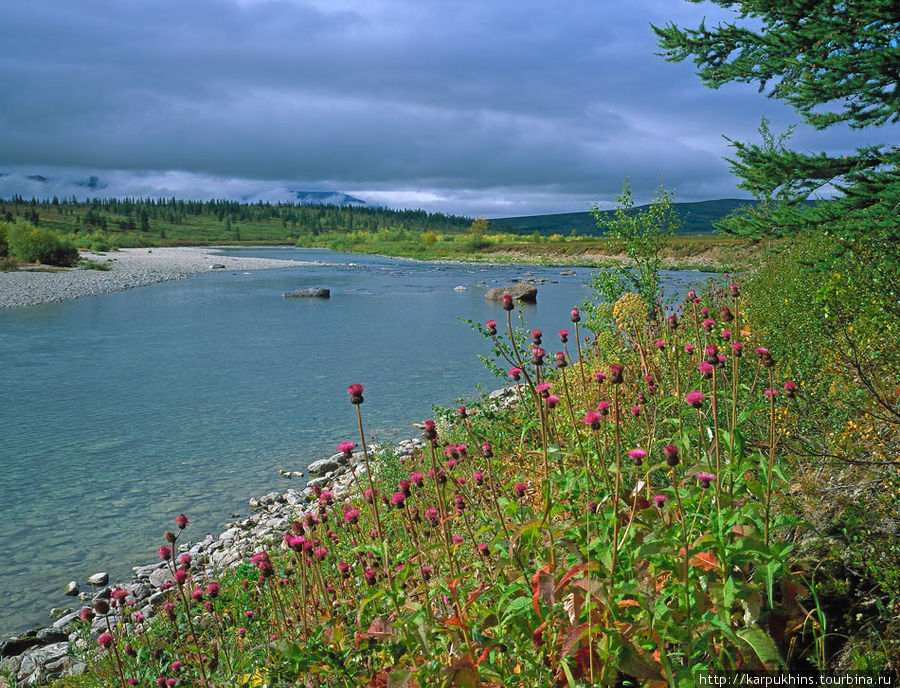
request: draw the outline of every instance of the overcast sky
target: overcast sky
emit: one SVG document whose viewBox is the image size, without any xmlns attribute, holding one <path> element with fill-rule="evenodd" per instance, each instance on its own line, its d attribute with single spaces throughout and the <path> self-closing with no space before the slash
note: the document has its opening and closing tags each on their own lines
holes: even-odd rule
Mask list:
<svg viewBox="0 0 900 688">
<path fill-rule="evenodd" d="M 761 116 L 767 114 L 778 132 L 797 119 L 790 109 L 764 97 L 753 84 L 710 91 L 701 85 L 690 63 L 670 64 L 659 58 L 650 23 L 696 26 L 705 15 L 709 24 L 729 16 L 713 5 L 667 0 L 571 0 L 564 2 L 517 0 L 96 0 L 29 0 L 5 6 L 0 32 L 0 195 L 156 196 L 288 200 L 294 190 L 338 190 L 374 203 L 491 217 L 585 210 L 591 201 L 610 204 L 627 174 L 639 201 L 646 201 L 662 176 L 681 202 L 742 196 L 722 159 L 730 150 L 721 136 L 754 141 Z M 859 135 L 840 128 L 818 133 L 799 127 L 791 143 L 802 150 L 838 152 L 878 141 L 879 130 Z M 83 185 L 94 174 L 98 179 L 93 189 Z"/>
</svg>

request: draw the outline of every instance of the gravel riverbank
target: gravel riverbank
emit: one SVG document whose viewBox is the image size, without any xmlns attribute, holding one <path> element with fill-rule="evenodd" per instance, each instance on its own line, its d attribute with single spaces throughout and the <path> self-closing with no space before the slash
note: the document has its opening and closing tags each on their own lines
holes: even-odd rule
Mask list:
<svg viewBox="0 0 900 688">
<path fill-rule="evenodd" d="M 104 254 L 82 253 L 83 259 L 110 264 L 110 270 L 88 270 L 76 268 L 48 269 L 26 269 L 0 273 L 0 308 L 18 308 L 114 292 L 159 282 L 186 278 L 192 275 L 213 270 L 254 270 L 290 267 L 298 265 L 298 261 L 226 256 L 218 254 L 216 249 L 201 247 L 176 248 L 166 247 L 149 249 L 143 248 L 124 249 Z"/>
</svg>

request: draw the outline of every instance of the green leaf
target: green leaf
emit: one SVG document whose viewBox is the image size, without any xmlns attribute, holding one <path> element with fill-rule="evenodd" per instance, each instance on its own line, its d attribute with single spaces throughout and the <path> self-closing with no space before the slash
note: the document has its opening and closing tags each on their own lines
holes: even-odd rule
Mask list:
<svg viewBox="0 0 900 688">
<path fill-rule="evenodd" d="M 776 669 L 783 666 L 783 661 L 772 638 L 756 625 L 752 627 L 741 629 L 737 631 L 737 636 L 741 644 L 747 648 L 751 649 L 762 665 L 766 669 Z"/>
</svg>

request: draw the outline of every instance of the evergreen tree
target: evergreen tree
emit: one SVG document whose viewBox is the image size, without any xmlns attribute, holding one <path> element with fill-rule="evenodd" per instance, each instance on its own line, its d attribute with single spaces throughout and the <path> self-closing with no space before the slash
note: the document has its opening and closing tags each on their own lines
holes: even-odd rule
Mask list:
<svg viewBox="0 0 900 688">
<path fill-rule="evenodd" d="M 703 84 L 715 89 L 730 82 L 756 83 L 769 97 L 788 102 L 808 124 L 819 130 L 842 123 L 856 129 L 896 124 L 900 117 L 900 4 L 895 0 L 783 0 L 777 3 L 766 0 L 713 0 L 717 5 L 737 11 L 737 21 L 710 28 L 703 21 L 697 29 L 682 29 L 673 24 L 654 28 L 666 60 L 678 63 L 692 56 Z M 739 186 L 760 199 L 774 199 L 765 212 L 748 211 L 739 223 L 731 222 L 728 229 L 754 235 L 791 234 L 818 227 L 850 245 L 873 241 L 897 258 L 900 205 L 900 147 L 870 144 L 849 155 L 800 153 L 764 140 L 761 144 L 730 142 L 735 151 L 731 169 L 743 180 Z M 822 189 L 834 189 L 834 196 L 811 204 L 801 203 Z"/>
</svg>

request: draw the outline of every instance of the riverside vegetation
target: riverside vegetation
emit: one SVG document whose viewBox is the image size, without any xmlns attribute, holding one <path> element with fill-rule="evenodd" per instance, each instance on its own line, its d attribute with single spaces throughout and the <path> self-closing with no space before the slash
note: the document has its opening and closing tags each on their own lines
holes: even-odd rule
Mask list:
<svg viewBox="0 0 900 688">
<path fill-rule="evenodd" d="M 733 283 L 711 282 L 702 293 L 689 292 L 682 304 L 648 303 L 634 291 L 623 292 L 590 338 L 575 307 L 547 352 L 542 331 L 527 329 L 511 297 L 503 300 L 504 318 L 473 326 L 486 337 L 494 366 L 515 383 L 516 403 L 504 409 L 486 402 L 443 411 L 423 423 L 425 448 L 402 462 L 388 451 L 375 469 L 368 454 L 363 385 L 349 385 L 348 438 L 338 450 L 365 454 L 350 495 L 341 501 L 320 484 L 284 535 L 232 570 L 214 570 L 177 552 L 189 524 L 183 514 L 158 547 L 170 571 L 167 600 L 152 620 L 137 616 L 125 589 L 84 609 L 75 647 L 88 663 L 87 673 L 58 681 L 57 687 L 130 685 L 487 686 L 693 685 L 695 672 L 753 669 L 896 671 L 900 663 L 897 540 L 882 533 L 896 517 L 898 475 L 889 455 L 897 440 L 897 392 L 877 365 L 861 378 L 848 348 L 833 349 L 821 364 L 797 354 L 791 328 L 812 326 L 815 312 L 779 313 L 772 301 L 803 297 L 802 290 L 788 290 L 791 267 L 777 262 Z M 106 631 L 93 638 L 90 623 L 95 615 L 107 615 Z M 839 454 L 844 460 L 840 476 L 825 469 Z M 803 453 L 811 438 L 822 444 L 822 455 Z M 811 348 L 826 341 L 811 334 Z M 773 284 L 772 272 L 787 271 Z"/>
<path fill-rule="evenodd" d="M 557 264 L 601 265 L 625 257 L 619 244 L 612 239 L 599 236 L 597 227 L 590 233 L 564 216 L 547 216 L 551 232 L 520 230 L 484 220 L 419 211 L 289 204 L 251 204 L 222 201 L 195 202 L 172 199 L 149 200 L 115 199 L 26 201 L 19 196 L 0 202 L 0 233 L 13 223 L 39 227 L 61 244 L 86 250 L 106 251 L 129 247 L 228 244 L 236 245 L 283 244 L 431 260 L 444 259 L 502 262 L 543 262 Z M 765 248 L 753 240 L 709 235 L 714 221 L 721 220 L 734 204 L 719 205 L 709 201 L 710 208 L 696 220 L 692 210 L 683 210 L 677 203 L 672 206 L 685 223 L 685 234 L 668 238 L 664 251 L 667 267 L 714 267 L 724 269 L 750 261 Z M 9 253 L 23 263 L 38 260 L 32 252 Z"/>
</svg>

